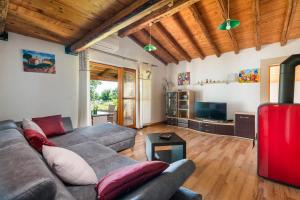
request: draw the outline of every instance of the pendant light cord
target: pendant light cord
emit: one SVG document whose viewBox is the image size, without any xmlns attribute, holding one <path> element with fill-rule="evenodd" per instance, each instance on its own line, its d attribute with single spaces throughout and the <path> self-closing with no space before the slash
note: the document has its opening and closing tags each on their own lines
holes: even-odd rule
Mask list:
<svg viewBox="0 0 300 200">
<path fill-rule="evenodd" d="M 231 0 L 227 0 L 228 5 L 227 6 L 227 10 L 228 14 L 227 12 L 228 16 L 228 19 L 230 19 L 229 12 L 229 8 L 230 10 L 229 5 L 230 7 L 229 2 Z"/>
<path fill-rule="evenodd" d="M 153 44 L 151 42 L 151 29 L 152 23 L 150 23 L 149 26 L 150 38 L 150 40 L 149 44 Z"/>
</svg>

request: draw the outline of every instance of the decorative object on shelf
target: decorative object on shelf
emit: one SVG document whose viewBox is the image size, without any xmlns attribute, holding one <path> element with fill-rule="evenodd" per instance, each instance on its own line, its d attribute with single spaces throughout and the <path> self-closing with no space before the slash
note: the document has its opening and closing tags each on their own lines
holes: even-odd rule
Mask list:
<svg viewBox="0 0 300 200">
<path fill-rule="evenodd" d="M 139 79 L 142 80 L 150 80 L 151 78 L 152 73 L 151 68 L 151 64 L 147 64 L 143 63 L 140 65 L 139 74 Z"/>
<path fill-rule="evenodd" d="M 144 48 L 145 51 L 150 52 L 157 50 L 157 47 L 150 42 L 152 42 L 151 39 L 152 35 L 151 34 L 151 29 L 152 23 L 150 23 L 149 26 L 149 44 L 145 45 Z"/>
<path fill-rule="evenodd" d="M 190 85 L 190 72 L 181 72 L 183 73 L 178 73 L 178 84 L 179 86 L 184 85 Z"/>
<path fill-rule="evenodd" d="M 238 73 L 231 73 L 227 75 L 227 79 L 225 80 L 215 80 L 211 79 L 199 80 L 195 83 L 193 84 L 196 85 L 200 85 L 202 86 L 208 84 L 226 84 L 233 83 L 238 81 Z"/>
<path fill-rule="evenodd" d="M 238 20 L 230 19 L 230 14 L 229 16 L 230 11 L 230 7 L 229 4 L 230 0 L 227 0 L 227 13 L 228 11 L 227 16 L 227 18 L 223 23 L 218 26 L 218 29 L 221 30 L 230 30 L 239 26 L 240 25 L 240 21 Z"/>
<path fill-rule="evenodd" d="M 239 82 L 242 83 L 256 83 L 260 81 L 260 70 L 257 68 L 253 69 L 249 69 L 241 70 L 239 74 Z"/>
<path fill-rule="evenodd" d="M 56 73 L 55 62 L 55 55 L 53 54 L 51 54 L 39 52 L 28 50 L 22 50 L 23 63 L 23 67 L 25 72 L 32 72 L 47 73 L 54 74 Z"/>
</svg>

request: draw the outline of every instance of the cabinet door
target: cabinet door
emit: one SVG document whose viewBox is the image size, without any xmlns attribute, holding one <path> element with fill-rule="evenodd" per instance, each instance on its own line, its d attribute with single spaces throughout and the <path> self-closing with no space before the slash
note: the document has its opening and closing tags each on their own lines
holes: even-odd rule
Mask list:
<svg viewBox="0 0 300 200">
<path fill-rule="evenodd" d="M 199 130 L 200 126 L 199 128 L 200 123 L 195 121 L 189 120 L 189 122 L 188 127 L 194 130 Z"/>
<path fill-rule="evenodd" d="M 255 116 L 253 115 L 248 115 L 236 114 L 235 117 L 235 136 L 244 137 L 254 139 L 255 137 Z"/>
<path fill-rule="evenodd" d="M 216 124 L 215 127 L 215 132 L 216 134 L 229 135 L 234 135 L 234 125 L 228 125 Z"/>
<path fill-rule="evenodd" d="M 201 123 L 200 128 L 201 131 L 211 133 L 215 133 L 215 125 L 213 124 L 205 123 Z"/>
</svg>

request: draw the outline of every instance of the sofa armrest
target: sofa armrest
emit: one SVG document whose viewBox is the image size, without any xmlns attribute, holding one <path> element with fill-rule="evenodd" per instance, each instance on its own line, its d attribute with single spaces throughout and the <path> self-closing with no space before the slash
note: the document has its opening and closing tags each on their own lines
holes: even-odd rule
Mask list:
<svg viewBox="0 0 300 200">
<path fill-rule="evenodd" d="M 14 129 L 18 129 L 17 125 L 16 124 L 13 120 L 6 120 L 4 121 L 0 121 L 0 132 L 1 130 Z"/>
<path fill-rule="evenodd" d="M 151 180 L 135 190 L 121 198 L 121 200 L 135 200 L 139 199 L 148 200 L 153 200 L 170 199 L 180 187 L 193 172 L 195 168 L 195 164 L 190 160 L 183 159 L 173 163 L 159 176 Z"/>
<path fill-rule="evenodd" d="M 202 200 L 202 196 L 201 195 L 190 190 L 184 187 L 180 187 L 175 193 L 170 200 Z"/>
</svg>

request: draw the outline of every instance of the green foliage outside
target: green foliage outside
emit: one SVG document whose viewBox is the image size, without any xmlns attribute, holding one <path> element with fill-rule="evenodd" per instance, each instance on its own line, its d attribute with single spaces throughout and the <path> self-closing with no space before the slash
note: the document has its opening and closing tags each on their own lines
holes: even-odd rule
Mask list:
<svg viewBox="0 0 300 200">
<path fill-rule="evenodd" d="M 91 109 L 93 113 L 95 113 L 99 110 L 108 110 L 109 105 L 115 105 L 115 109 L 117 109 L 118 95 L 118 91 L 117 89 L 111 90 L 105 90 L 100 94 L 97 93 L 96 89 L 98 85 L 101 85 L 101 81 L 93 80 L 91 80 L 90 83 L 90 91 Z"/>
</svg>

